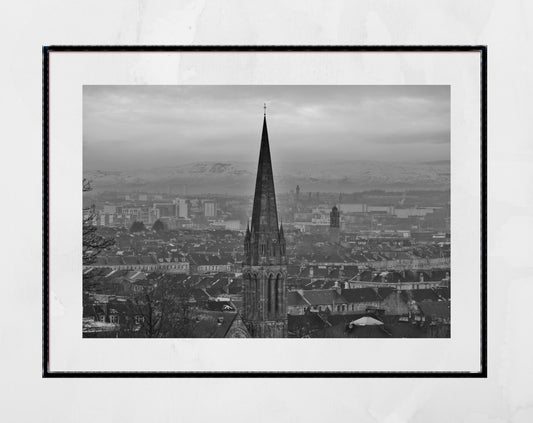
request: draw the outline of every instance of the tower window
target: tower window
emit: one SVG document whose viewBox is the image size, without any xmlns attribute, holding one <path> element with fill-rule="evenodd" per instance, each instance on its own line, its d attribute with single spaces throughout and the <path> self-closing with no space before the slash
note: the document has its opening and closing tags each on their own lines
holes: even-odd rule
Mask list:
<svg viewBox="0 0 533 423">
<path fill-rule="evenodd" d="M 272 292 L 272 282 L 273 276 L 271 275 L 269 275 L 267 287 L 267 310 L 269 314 L 272 310 L 272 297 L 273 293 Z"/>
<path fill-rule="evenodd" d="M 276 278 L 275 289 L 275 311 L 277 312 L 279 311 L 280 299 L 281 292 L 280 287 L 280 275 L 278 274 Z"/>
</svg>

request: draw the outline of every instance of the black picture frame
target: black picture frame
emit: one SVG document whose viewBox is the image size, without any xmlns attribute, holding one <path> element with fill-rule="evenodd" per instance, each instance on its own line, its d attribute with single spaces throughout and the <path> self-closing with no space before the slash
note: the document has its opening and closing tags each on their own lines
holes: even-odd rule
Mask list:
<svg viewBox="0 0 533 423">
<path fill-rule="evenodd" d="M 42 47 L 42 69 L 43 73 L 42 90 L 42 165 L 43 169 L 42 182 L 43 209 L 42 214 L 42 258 L 43 262 L 42 317 L 42 378 L 234 378 L 308 378 L 312 377 L 331 378 L 483 378 L 488 377 L 487 358 L 487 174 L 487 45 L 452 45 L 440 46 L 420 45 L 374 46 L 370 45 L 278 46 L 247 46 L 243 45 L 223 46 L 175 46 L 161 45 L 139 46 L 130 45 L 88 46 L 51 45 Z M 481 245 L 480 256 L 481 260 L 480 279 L 481 286 L 480 345 L 480 368 L 479 372 L 455 371 L 282 371 L 110 371 L 50 371 L 49 366 L 50 353 L 49 344 L 49 296 L 50 290 L 49 267 L 49 116 L 49 57 L 52 52 L 226 52 L 398 52 L 474 52 L 480 55 L 480 74 L 481 182 L 481 214 L 480 218 L 481 232 Z"/>
</svg>

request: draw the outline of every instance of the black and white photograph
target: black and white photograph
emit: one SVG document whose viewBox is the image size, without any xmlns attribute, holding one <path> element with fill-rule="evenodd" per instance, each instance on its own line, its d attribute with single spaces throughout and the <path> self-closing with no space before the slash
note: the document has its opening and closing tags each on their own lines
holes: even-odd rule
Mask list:
<svg viewBox="0 0 533 423">
<path fill-rule="evenodd" d="M 451 249 L 451 146 L 450 85 L 83 85 L 83 181 L 79 181 L 83 196 L 83 318 L 79 323 L 83 338 L 450 338 L 457 323 L 450 318 L 453 304 Z"/>
<path fill-rule="evenodd" d="M 394 423 L 531 423 L 533 414 L 533 341 L 528 331 L 533 285 L 529 242 L 533 239 L 533 153 L 531 113 L 533 55 L 533 3 L 522 0 L 370 1 L 294 0 L 290 2 L 137 0 L 48 2 L 32 1 L 3 3 L 1 32 L 3 36 L 2 97 L 2 295 L 0 408 L 2 420 L 10 423 L 205 422 L 260 423 L 321 422 Z"/>
<path fill-rule="evenodd" d="M 486 274 L 484 268 L 484 100 L 484 50 L 475 47 L 348 47 L 344 48 L 206 47 L 99 47 L 83 49 L 60 46 L 45 49 L 45 143 L 49 167 L 45 168 L 44 262 L 43 313 L 43 366 L 46 377 L 133 377 L 207 377 L 276 377 L 291 376 L 367 377 L 392 375 L 482 377 L 486 371 Z"/>
</svg>

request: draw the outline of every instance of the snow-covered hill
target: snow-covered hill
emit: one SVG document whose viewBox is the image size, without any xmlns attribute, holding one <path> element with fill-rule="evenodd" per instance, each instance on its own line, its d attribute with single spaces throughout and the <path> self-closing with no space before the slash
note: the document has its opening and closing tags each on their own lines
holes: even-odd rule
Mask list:
<svg viewBox="0 0 533 423">
<path fill-rule="evenodd" d="M 314 163 L 281 163 L 273 168 L 278 192 L 287 192 L 299 184 L 304 191 L 338 192 L 350 192 L 368 189 L 449 189 L 450 181 L 450 169 L 449 162 L 424 163 L 392 163 L 372 161 L 353 161 L 349 162 Z M 83 174 L 92 181 L 93 189 L 97 191 L 106 190 L 121 191 L 140 190 L 156 192 L 167 192 L 170 187 L 175 192 L 182 192 L 182 187 L 186 186 L 189 193 L 252 194 L 257 163 L 245 162 L 197 162 L 170 167 L 164 167 L 145 170 L 123 171 L 88 171 Z"/>
</svg>

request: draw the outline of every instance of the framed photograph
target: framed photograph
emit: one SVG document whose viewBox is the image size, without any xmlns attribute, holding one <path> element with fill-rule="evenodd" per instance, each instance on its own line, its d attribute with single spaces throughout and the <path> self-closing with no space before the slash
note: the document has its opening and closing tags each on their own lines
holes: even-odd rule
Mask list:
<svg viewBox="0 0 533 423">
<path fill-rule="evenodd" d="M 43 377 L 487 377 L 486 223 L 487 49 L 482 46 L 50 46 L 43 49 Z"/>
</svg>

